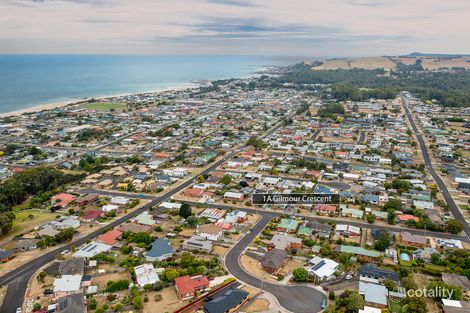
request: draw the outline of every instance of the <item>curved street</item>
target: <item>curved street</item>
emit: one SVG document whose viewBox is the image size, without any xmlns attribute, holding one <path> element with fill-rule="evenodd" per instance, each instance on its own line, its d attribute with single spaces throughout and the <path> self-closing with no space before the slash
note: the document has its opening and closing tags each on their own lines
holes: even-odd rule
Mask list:
<svg viewBox="0 0 470 313">
<path fill-rule="evenodd" d="M 225 266 L 230 273 L 239 280 L 247 284 L 261 289 L 274 295 L 282 307 L 289 311 L 297 313 L 312 313 L 322 311 L 321 304 L 326 297 L 323 293 L 315 289 L 305 285 L 282 285 L 266 282 L 247 273 L 241 266 L 239 262 L 239 258 L 246 248 L 265 227 L 274 215 L 260 212 L 261 220 L 254 226 L 252 230 L 243 237 L 240 241 L 235 244 L 225 257 Z"/>
</svg>

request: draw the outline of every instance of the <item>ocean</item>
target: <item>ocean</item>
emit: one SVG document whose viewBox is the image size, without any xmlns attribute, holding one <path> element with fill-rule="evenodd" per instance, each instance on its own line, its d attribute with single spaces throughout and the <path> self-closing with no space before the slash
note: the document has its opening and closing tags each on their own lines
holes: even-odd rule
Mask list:
<svg viewBox="0 0 470 313">
<path fill-rule="evenodd" d="M 276 57 L 246 56 L 116 56 L 94 55 L 0 55 L 0 114 L 29 108 L 43 104 L 67 101 L 73 102 L 85 98 L 151 91 L 156 91 L 172 87 L 179 87 L 196 81 L 246 77 L 254 75 L 257 71 L 270 66 L 283 65 L 300 61 L 301 59 Z"/>
</svg>

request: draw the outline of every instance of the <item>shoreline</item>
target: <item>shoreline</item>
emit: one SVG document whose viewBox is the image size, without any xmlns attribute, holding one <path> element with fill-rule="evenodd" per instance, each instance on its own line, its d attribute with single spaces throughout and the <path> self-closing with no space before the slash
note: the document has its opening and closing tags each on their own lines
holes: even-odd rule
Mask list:
<svg viewBox="0 0 470 313">
<path fill-rule="evenodd" d="M 81 99 L 77 100 L 66 100 L 42 104 L 23 109 L 8 112 L 0 113 L 0 118 L 18 117 L 24 114 L 34 113 L 61 108 L 74 105 L 78 105 L 89 100 L 94 99 L 98 101 L 102 101 L 110 98 L 152 93 L 159 93 L 171 91 L 179 91 L 189 89 L 197 88 L 203 85 L 203 82 L 212 82 L 204 80 L 195 82 L 183 83 L 170 87 L 163 88 L 156 90 L 133 92 L 118 94 L 97 96 L 91 97 L 85 97 Z"/>
</svg>

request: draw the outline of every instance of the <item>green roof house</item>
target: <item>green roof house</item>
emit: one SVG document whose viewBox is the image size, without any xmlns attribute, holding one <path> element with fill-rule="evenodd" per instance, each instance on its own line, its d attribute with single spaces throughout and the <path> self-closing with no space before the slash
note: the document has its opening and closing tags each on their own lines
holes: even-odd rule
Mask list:
<svg viewBox="0 0 470 313">
<path fill-rule="evenodd" d="M 289 233 L 298 231 L 297 230 L 299 225 L 299 221 L 292 219 L 283 218 L 279 224 L 278 225 L 277 230 L 281 232 L 289 232 Z"/>
</svg>

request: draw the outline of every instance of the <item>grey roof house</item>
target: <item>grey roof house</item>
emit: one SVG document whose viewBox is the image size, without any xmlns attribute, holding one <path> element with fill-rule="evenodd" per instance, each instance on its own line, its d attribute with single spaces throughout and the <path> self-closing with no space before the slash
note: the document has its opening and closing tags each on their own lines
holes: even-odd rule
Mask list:
<svg viewBox="0 0 470 313">
<path fill-rule="evenodd" d="M 166 259 L 171 258 L 174 252 L 172 248 L 168 239 L 156 239 L 152 244 L 152 248 L 146 253 L 145 258 L 149 261 L 161 261 Z"/>
</svg>

